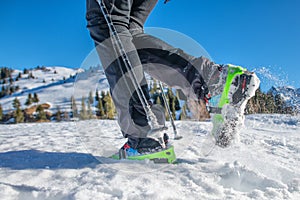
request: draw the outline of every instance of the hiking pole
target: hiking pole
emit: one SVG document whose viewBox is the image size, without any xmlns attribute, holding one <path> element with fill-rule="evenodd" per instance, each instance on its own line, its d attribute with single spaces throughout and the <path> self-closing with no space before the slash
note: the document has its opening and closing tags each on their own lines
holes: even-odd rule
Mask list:
<svg viewBox="0 0 300 200">
<path fill-rule="evenodd" d="M 150 105 L 147 100 L 139 83 L 136 75 L 133 70 L 133 66 L 132 65 L 125 49 L 122 42 L 114 25 L 105 4 L 104 4 L 103 0 L 97 0 L 103 15 L 107 24 L 112 37 L 113 44 L 120 55 L 123 61 L 127 71 L 128 72 L 133 85 L 136 92 L 144 110 L 146 114 L 148 122 L 151 128 L 150 133 L 152 135 L 156 135 L 153 133 L 161 132 L 162 128 L 158 123 L 156 116 L 154 114 L 151 109 Z M 158 140 L 165 149 L 165 144 L 163 138 L 163 132 L 156 136 Z"/>
<path fill-rule="evenodd" d="M 158 81 L 159 85 L 161 89 L 161 92 L 165 106 L 167 110 L 170 120 L 171 124 L 172 124 L 174 136 L 174 140 L 177 140 L 182 139 L 182 136 L 178 135 L 177 132 L 176 126 L 174 122 L 174 119 L 173 119 L 171 111 L 168 103 L 167 100 L 166 96 L 163 90 L 164 89 L 162 84 L 161 81 Z"/>
</svg>

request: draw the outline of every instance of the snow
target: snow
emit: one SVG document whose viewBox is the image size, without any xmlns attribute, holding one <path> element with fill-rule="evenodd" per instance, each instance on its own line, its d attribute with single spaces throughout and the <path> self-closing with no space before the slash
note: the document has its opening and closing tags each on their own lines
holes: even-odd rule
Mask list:
<svg viewBox="0 0 300 200">
<path fill-rule="evenodd" d="M 29 74 L 22 74 L 22 78 L 21 78 L 13 84 L 20 86 L 20 90 L 13 94 L 5 97 L 1 99 L 1 104 L 5 113 L 9 112 L 13 109 L 12 102 L 14 98 L 18 98 L 21 102 L 22 108 L 27 107 L 24 105 L 29 94 L 37 93 L 41 103 L 49 102 L 50 105 L 61 106 L 62 109 L 66 109 L 70 104 L 70 99 L 73 94 L 75 78 L 70 78 L 83 70 L 79 69 L 73 69 L 64 67 L 54 66 L 51 67 L 45 67 L 42 69 L 32 69 L 28 72 L 34 76 L 34 80 L 33 78 L 28 79 Z M 24 73 L 18 70 L 14 70 L 12 77 L 16 78 L 19 73 Z M 52 107 L 52 109 L 56 109 L 56 107 Z"/>
<path fill-rule="evenodd" d="M 178 132 L 185 137 L 181 140 L 171 140 L 175 148 L 178 160 L 178 164 L 155 164 L 149 161 L 115 161 L 105 157 L 118 150 L 117 149 L 126 141 L 122 136 L 115 120 L 95 120 L 72 122 L 33 124 L 1 125 L 0 131 L 0 199 L 10 200 L 17 199 L 25 200 L 38 199 L 60 199 L 64 200 L 71 199 L 81 200 L 92 199 L 261 199 L 300 199 L 300 193 L 300 120 L 300 116 L 272 115 L 251 115 L 246 117 L 245 126 L 240 136 L 240 142 L 224 149 L 213 146 L 209 133 L 212 126 L 211 122 L 176 121 Z M 172 139 L 172 129 L 169 123 L 169 133 Z"/>
<path fill-rule="evenodd" d="M 54 66 L 50 67 L 45 67 L 39 70 L 35 69 L 29 70 L 35 78 L 33 79 L 28 79 L 28 74 L 22 74 L 22 78 L 13 84 L 20 86 L 20 90 L 13 94 L 0 99 L 5 114 L 13 110 L 12 102 L 16 97 L 20 100 L 22 108 L 26 108 L 25 104 L 28 94 L 32 94 L 37 93 L 39 99 L 39 103 L 47 103 L 51 106 L 50 110 L 54 114 L 59 106 L 62 111 L 70 111 L 71 107 L 71 97 L 74 96 L 76 100 L 77 105 L 80 105 L 82 97 L 87 98 L 91 90 L 94 96 L 97 87 L 99 91 L 103 90 L 107 91 L 109 87 L 104 75 L 103 71 L 98 70 L 92 68 L 87 70 L 79 69 L 73 69 L 65 67 Z M 21 71 L 15 70 L 13 73 L 12 77 L 16 78 Z"/>
<path fill-rule="evenodd" d="M 212 127 L 212 122 L 175 121 L 179 134 L 185 137 L 181 140 L 172 140 L 179 163 L 170 165 L 162 164 L 155 164 L 149 161 L 115 161 L 106 157 L 117 151 L 126 141 L 122 136 L 115 120 L 96 120 L 54 123 L 5 125 L 0 125 L 0 199 L 8 200 L 12 199 L 29 200 L 33 199 L 48 200 L 55 200 L 120 199 L 261 199 L 300 199 L 300 117 L 283 115 L 251 115 L 246 117 L 245 126 L 240 136 L 241 141 L 225 149 L 214 146 L 209 133 Z M 33 75 L 38 78 L 28 80 L 24 74 L 16 84 L 21 86 L 19 92 L 1 99 L 1 104 L 6 112 L 12 109 L 11 101 L 16 97 L 24 104 L 29 93 L 37 93 L 41 103 L 49 102 L 54 113 L 57 105 L 63 110 L 70 110 L 70 99 L 72 95 L 76 98 L 78 106 L 83 95 L 87 98 L 89 91 L 102 90 L 108 90 L 108 85 L 102 70 L 94 69 L 85 71 L 60 67 L 46 67 L 46 70 L 32 70 Z M 172 127 L 168 122 L 169 134 L 172 139 Z M 68 78 L 76 73 L 80 73 L 74 78 Z M 17 76 L 20 71 L 15 71 L 13 77 Z"/>
</svg>

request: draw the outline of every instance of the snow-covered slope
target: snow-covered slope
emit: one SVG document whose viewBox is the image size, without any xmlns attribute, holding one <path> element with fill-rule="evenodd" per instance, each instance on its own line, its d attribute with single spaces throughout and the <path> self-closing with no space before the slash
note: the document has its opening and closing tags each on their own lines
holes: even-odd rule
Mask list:
<svg viewBox="0 0 300 200">
<path fill-rule="evenodd" d="M 71 96 L 75 97 L 78 105 L 80 106 L 82 97 L 88 97 L 90 91 L 95 95 L 96 89 L 100 90 L 108 90 L 109 86 L 100 65 L 98 68 L 82 69 L 73 69 L 64 67 L 54 66 L 52 67 L 46 67 L 30 70 L 35 79 L 28 79 L 28 74 L 24 75 L 21 71 L 15 70 L 12 76 L 14 80 L 20 72 L 23 76 L 13 84 L 19 86 L 20 90 L 13 94 L 0 99 L 0 103 L 6 113 L 13 109 L 12 104 L 14 98 L 16 97 L 21 101 L 22 108 L 26 108 L 25 103 L 29 93 L 37 93 L 41 103 L 47 103 L 51 105 L 50 111 L 56 112 L 58 105 L 62 111 L 70 111 L 70 102 Z M 297 107 L 300 111 L 300 90 L 289 86 L 283 87 L 273 87 L 269 90 L 275 95 L 280 94 L 287 103 L 288 106 Z M 151 79 L 147 76 L 148 80 Z"/>
<path fill-rule="evenodd" d="M 209 133 L 211 122 L 195 122 L 187 121 L 177 122 L 178 132 L 185 137 L 181 140 L 172 141 L 178 158 L 178 164 L 169 165 L 155 164 L 145 161 L 113 161 L 105 157 L 119 148 L 125 141 L 122 137 L 116 121 L 93 120 L 89 121 L 56 123 L 32 124 L 24 124 L 0 126 L 0 199 L 14 199 L 29 200 L 36 199 L 45 200 L 50 199 L 61 200 L 72 199 L 76 200 L 97 199 L 214 199 L 296 199 L 300 199 L 300 118 L 281 115 L 251 115 L 246 118 L 245 128 L 241 134 L 241 142 L 236 144 L 229 148 L 223 149 L 216 147 L 212 149 Z M 172 132 L 169 127 L 170 137 Z"/>
<path fill-rule="evenodd" d="M 49 103 L 52 107 L 60 106 L 64 106 L 68 99 L 69 103 L 72 94 L 74 81 L 75 81 L 75 76 L 79 71 L 79 70 L 62 67 L 46 67 L 42 69 L 36 69 L 30 70 L 29 74 L 22 74 L 22 78 L 21 78 L 13 84 L 20 86 L 20 90 L 13 94 L 0 99 L 1 104 L 5 112 L 7 112 L 14 108 L 12 106 L 13 99 L 17 97 L 20 100 L 22 108 L 26 108 L 25 103 L 29 93 L 33 94 L 34 93 L 38 94 L 39 99 L 41 103 Z M 15 70 L 12 76 L 14 79 L 22 71 Z M 34 78 L 28 78 L 30 73 L 32 74 Z"/>
<path fill-rule="evenodd" d="M 95 96 L 96 87 L 101 90 L 102 89 L 107 90 L 108 86 L 104 77 L 103 71 L 95 69 L 86 70 L 78 69 L 74 69 L 63 67 L 59 67 L 46 67 L 42 69 L 36 69 L 30 70 L 34 78 L 28 79 L 29 74 L 22 74 L 22 78 L 13 83 L 19 86 L 20 90 L 13 94 L 0 99 L 0 102 L 3 108 L 4 112 L 8 112 L 13 109 L 12 105 L 13 99 L 17 97 L 21 101 L 22 108 L 26 108 L 25 103 L 29 93 L 37 93 L 40 103 L 49 103 L 51 106 L 51 110 L 55 112 L 58 106 L 63 110 L 70 111 L 70 104 L 71 96 L 75 97 L 79 106 L 82 97 L 88 97 L 90 90 Z M 21 71 L 15 70 L 12 77 L 16 78 Z"/>
</svg>

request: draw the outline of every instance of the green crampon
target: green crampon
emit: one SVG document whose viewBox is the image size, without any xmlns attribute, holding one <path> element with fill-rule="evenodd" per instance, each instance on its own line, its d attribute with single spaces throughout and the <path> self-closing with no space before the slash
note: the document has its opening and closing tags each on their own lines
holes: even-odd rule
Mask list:
<svg viewBox="0 0 300 200">
<path fill-rule="evenodd" d="M 241 67 L 242 66 L 236 66 L 228 64 L 228 72 L 225 85 L 219 102 L 218 105 L 219 108 L 223 108 L 223 106 L 230 103 L 229 97 L 228 97 L 230 89 L 230 87 L 233 81 L 237 75 L 241 75 L 245 73 L 246 69 Z M 215 132 L 221 127 L 224 122 L 224 117 L 221 115 L 223 114 L 215 114 L 213 118 L 213 127 L 212 134 L 214 135 Z"/>
<path fill-rule="evenodd" d="M 246 69 L 239 66 L 229 65 L 228 66 L 228 74 L 226 80 L 226 81 L 222 95 L 219 102 L 219 108 L 222 108 L 225 104 L 229 104 L 230 102 L 228 97 L 230 89 L 230 87 L 234 79 L 237 75 L 243 75 L 246 70 Z"/>
<path fill-rule="evenodd" d="M 175 151 L 173 146 L 168 147 L 168 148 L 161 151 L 152 153 L 139 155 L 137 156 L 130 156 L 125 159 L 132 160 L 150 160 L 155 162 L 153 163 L 167 163 L 172 164 L 170 163 L 175 163 L 176 159 Z M 119 160 L 119 155 L 117 154 L 115 154 L 110 157 L 117 160 Z"/>
</svg>

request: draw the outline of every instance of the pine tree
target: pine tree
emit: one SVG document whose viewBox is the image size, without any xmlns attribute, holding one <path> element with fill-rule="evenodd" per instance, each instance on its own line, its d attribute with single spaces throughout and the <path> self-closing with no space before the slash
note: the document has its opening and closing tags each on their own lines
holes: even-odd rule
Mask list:
<svg viewBox="0 0 300 200">
<path fill-rule="evenodd" d="M 106 95 L 105 91 L 101 91 L 101 95 L 102 101 Z"/>
<path fill-rule="evenodd" d="M 11 85 L 9 87 L 9 93 L 10 95 L 14 93 L 15 91 L 15 87 Z"/>
<path fill-rule="evenodd" d="M 105 116 L 107 113 L 106 108 L 106 104 L 105 99 L 106 95 L 105 91 L 101 91 L 101 98 L 99 99 L 101 99 L 104 110 Z"/>
<path fill-rule="evenodd" d="M 14 112 L 15 123 L 20 123 L 24 122 L 24 114 L 22 110 L 21 109 L 21 104 L 19 100 L 17 99 L 19 98 L 15 98 L 13 101 L 13 106 L 16 110 Z"/>
<path fill-rule="evenodd" d="M 161 105 L 164 107 L 164 105 L 162 103 L 161 99 L 159 95 L 157 95 L 156 102 L 155 100 L 156 104 Z"/>
<path fill-rule="evenodd" d="M 28 74 L 29 72 L 29 70 L 25 68 L 24 67 L 23 74 Z"/>
<path fill-rule="evenodd" d="M 13 70 L 7 67 L 2 67 L 4 68 L 0 68 L 0 79 L 5 79 L 11 77 Z"/>
<path fill-rule="evenodd" d="M 88 101 L 90 105 L 93 105 L 94 103 L 94 99 L 92 93 L 92 91 L 90 91 L 89 94 Z"/>
<path fill-rule="evenodd" d="M 88 115 L 85 103 L 85 97 L 82 97 L 81 104 L 80 119 L 84 120 L 88 119 Z"/>
<path fill-rule="evenodd" d="M 34 79 L 35 78 L 32 73 L 31 71 L 28 76 L 28 79 Z"/>
<path fill-rule="evenodd" d="M 179 99 L 179 93 L 177 89 L 176 91 L 176 96 L 174 96 L 175 100 L 174 99 L 175 107 L 176 112 L 177 111 L 181 109 Z"/>
<path fill-rule="evenodd" d="M 98 88 L 95 93 L 95 101 L 98 102 L 100 98 L 99 95 L 99 93 Z"/>
<path fill-rule="evenodd" d="M 10 85 L 12 85 L 14 81 L 11 75 L 10 74 L 9 81 Z"/>
<path fill-rule="evenodd" d="M 19 71 L 17 78 L 16 76 L 15 81 L 20 81 L 18 80 L 22 78 L 22 73 L 20 72 Z"/>
<path fill-rule="evenodd" d="M 269 99 L 269 96 L 265 94 L 263 94 L 264 109 L 265 114 L 266 113 L 270 113 L 271 107 L 271 103 Z"/>
<path fill-rule="evenodd" d="M 1 88 L 0 98 L 4 97 L 6 95 L 6 91 L 5 93 L 6 89 L 3 84 Z"/>
<path fill-rule="evenodd" d="M 74 96 L 71 96 L 71 103 L 72 117 L 78 117 L 78 109 L 76 104 L 76 100 L 75 100 Z"/>
<path fill-rule="evenodd" d="M 180 115 L 180 120 L 184 120 L 187 119 L 187 107 L 186 102 L 182 107 Z"/>
<path fill-rule="evenodd" d="M 151 84 L 147 87 L 149 87 L 149 92 L 151 97 L 154 93 L 153 90 L 153 89 Z"/>
<path fill-rule="evenodd" d="M 108 91 L 104 99 L 105 101 L 105 109 L 107 114 L 107 118 L 110 119 L 114 119 L 115 115 L 115 109 L 111 96 L 109 92 Z"/>
<path fill-rule="evenodd" d="M 175 99 L 174 95 L 172 91 L 172 89 L 168 88 L 168 92 L 167 95 L 169 102 L 169 106 L 172 114 L 172 118 L 175 119 L 176 119 L 176 114 L 175 103 Z"/>
<path fill-rule="evenodd" d="M 38 106 L 36 110 L 38 114 L 37 117 L 38 120 L 47 120 L 47 117 L 43 107 L 41 106 L 43 105 L 38 105 Z"/>
<path fill-rule="evenodd" d="M 151 95 L 155 94 L 156 92 L 157 94 L 157 88 L 158 90 L 157 86 L 157 82 L 154 78 L 153 83 L 153 87 L 149 88 L 151 89 L 149 90 Z"/>
<path fill-rule="evenodd" d="M 19 108 L 20 108 L 21 104 L 18 98 L 16 97 L 13 101 L 13 108 L 16 108 L 14 109 Z"/>
<path fill-rule="evenodd" d="M 30 106 L 31 105 L 33 101 L 31 93 L 30 94 L 29 92 L 28 97 L 25 103 L 26 106 Z"/>
<path fill-rule="evenodd" d="M 98 113 L 97 111 L 97 116 L 100 116 L 98 117 L 103 118 L 105 114 L 102 101 L 100 98 L 97 105 Z"/>
<path fill-rule="evenodd" d="M 34 95 L 32 101 L 34 103 L 39 103 L 39 99 L 37 93 L 34 93 Z"/>
<path fill-rule="evenodd" d="M 257 90 L 253 99 L 253 110 L 254 112 L 252 113 L 262 113 L 264 109 L 263 106 L 264 108 L 263 101 L 263 93 L 262 93 L 260 88 L 257 89 L 259 90 Z"/>
<path fill-rule="evenodd" d="M 3 118 L 3 109 L 1 103 L 0 106 L 0 122 Z"/>
<path fill-rule="evenodd" d="M 285 105 L 283 104 L 285 104 L 284 100 L 280 94 L 276 94 L 274 98 L 275 98 L 275 104 L 276 108 L 275 106 L 276 113 L 280 113 L 280 114 L 284 113 L 284 109 Z"/>
<path fill-rule="evenodd" d="M 15 120 L 15 123 L 23 123 L 24 121 L 24 114 L 21 109 L 22 108 L 18 107 L 15 112 L 14 116 Z"/>
</svg>

